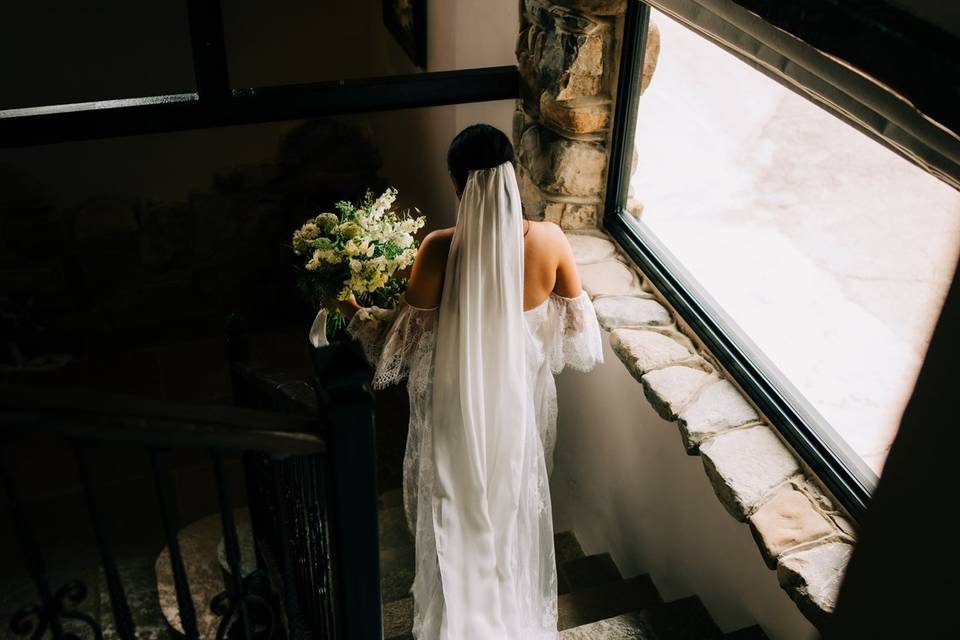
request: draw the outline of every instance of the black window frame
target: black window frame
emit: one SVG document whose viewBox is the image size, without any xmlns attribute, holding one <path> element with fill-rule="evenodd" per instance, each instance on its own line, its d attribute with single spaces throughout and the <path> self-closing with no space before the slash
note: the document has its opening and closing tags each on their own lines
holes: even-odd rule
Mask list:
<svg viewBox="0 0 960 640">
<path fill-rule="evenodd" d="M 856 453 L 737 325 L 732 319 L 644 224 L 626 211 L 644 55 L 651 7 L 641 0 L 629 0 L 624 20 L 607 178 L 603 226 L 637 265 L 646 277 L 702 342 L 738 386 L 748 395 L 768 421 L 855 521 L 861 521 L 879 478 Z"/>
<path fill-rule="evenodd" d="M 520 74 L 516 65 L 427 72 L 266 87 L 234 87 L 230 81 L 220 0 L 187 0 L 188 19 L 194 70 L 195 92 L 6 109 L 0 103 L 0 149 L 105 138 L 284 121 L 335 115 L 441 106 L 520 98 Z"/>
</svg>

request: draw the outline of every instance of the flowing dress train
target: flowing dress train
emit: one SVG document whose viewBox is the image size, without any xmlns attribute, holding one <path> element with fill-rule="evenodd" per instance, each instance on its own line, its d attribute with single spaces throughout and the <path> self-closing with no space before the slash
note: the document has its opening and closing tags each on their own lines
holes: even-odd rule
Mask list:
<svg viewBox="0 0 960 640">
<path fill-rule="evenodd" d="M 414 617 L 413 636 L 419 640 L 532 640 L 557 638 L 557 581 L 549 484 L 556 438 L 557 400 L 554 376 L 566 367 L 587 371 L 602 361 L 602 343 L 593 305 L 585 292 L 572 299 L 552 294 L 534 309 L 522 310 L 522 231 L 512 166 L 471 173 L 461 205 L 440 307 L 427 309 L 411 306 L 402 299 L 396 309 L 360 308 L 346 329 L 360 343 L 374 368 L 373 387 L 380 388 L 407 380 L 411 418 L 403 466 L 403 496 L 407 523 L 415 539 Z"/>
</svg>

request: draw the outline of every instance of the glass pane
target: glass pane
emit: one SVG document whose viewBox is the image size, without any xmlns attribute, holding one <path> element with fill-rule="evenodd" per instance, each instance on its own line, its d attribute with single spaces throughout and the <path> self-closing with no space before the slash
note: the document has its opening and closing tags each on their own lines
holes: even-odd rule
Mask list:
<svg viewBox="0 0 960 640">
<path fill-rule="evenodd" d="M 251 0 L 238 0 L 222 4 L 231 80 L 234 87 L 253 87 L 385 76 L 413 73 L 424 67 L 416 61 L 426 51 L 426 71 L 436 71 L 516 64 L 514 53 L 518 22 L 518 3 L 514 0 L 491 0 L 487 2 L 408 0 L 279 0 L 268 3 Z M 425 47 L 413 46 L 418 34 L 424 35 Z M 426 21 L 418 20 L 421 14 L 425 11 Z"/>
<path fill-rule="evenodd" d="M 164 0 L 125 2 L 121 0 L 93 0 L 79 3 L 42 1 L 5 3 L 0 21 L 0 109 L 193 92 L 194 86 L 191 48 L 185 2 Z"/>
<path fill-rule="evenodd" d="M 661 34 L 661 52 L 652 83 L 640 99 L 635 143 L 638 156 L 631 182 L 631 197 L 643 205 L 642 221 L 864 461 L 879 474 L 911 392 L 960 252 L 960 193 L 661 13 L 652 13 Z"/>
</svg>

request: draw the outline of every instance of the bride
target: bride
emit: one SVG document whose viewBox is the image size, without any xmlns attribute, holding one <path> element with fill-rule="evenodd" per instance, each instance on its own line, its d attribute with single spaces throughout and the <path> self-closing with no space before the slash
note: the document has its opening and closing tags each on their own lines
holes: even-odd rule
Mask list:
<svg viewBox="0 0 960 640">
<path fill-rule="evenodd" d="M 408 525 L 415 536 L 414 637 L 423 640 L 521 640 L 557 637 L 557 580 L 548 476 L 551 471 L 556 429 L 556 389 L 553 376 L 567 366 L 586 371 L 602 361 L 600 334 L 592 305 L 582 286 L 567 238 L 556 224 L 524 220 L 513 166 L 514 150 L 506 135 L 489 125 L 474 125 L 459 133 L 449 147 L 447 162 L 460 203 L 456 227 L 431 232 L 422 242 L 403 298 L 395 310 L 359 307 L 354 299 L 338 305 L 349 319 L 348 332 L 361 343 L 375 370 L 372 384 L 378 389 L 408 378 L 410 421 L 404 464 L 404 504 Z"/>
</svg>

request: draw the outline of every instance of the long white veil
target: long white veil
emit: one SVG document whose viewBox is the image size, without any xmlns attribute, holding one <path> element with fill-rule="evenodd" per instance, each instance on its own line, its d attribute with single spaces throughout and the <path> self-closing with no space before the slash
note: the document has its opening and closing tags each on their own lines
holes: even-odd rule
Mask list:
<svg viewBox="0 0 960 640">
<path fill-rule="evenodd" d="M 521 203 L 513 164 L 509 163 L 470 173 L 461 201 L 446 270 L 438 321 L 432 412 L 435 489 L 432 511 L 445 608 L 440 637 L 469 640 L 512 638 L 521 624 L 517 590 L 522 570 L 509 560 L 517 558 L 517 522 L 525 516 L 518 512 L 525 446 L 530 446 L 523 427 L 527 424 L 525 330 L 523 311 L 523 236 Z"/>
</svg>

